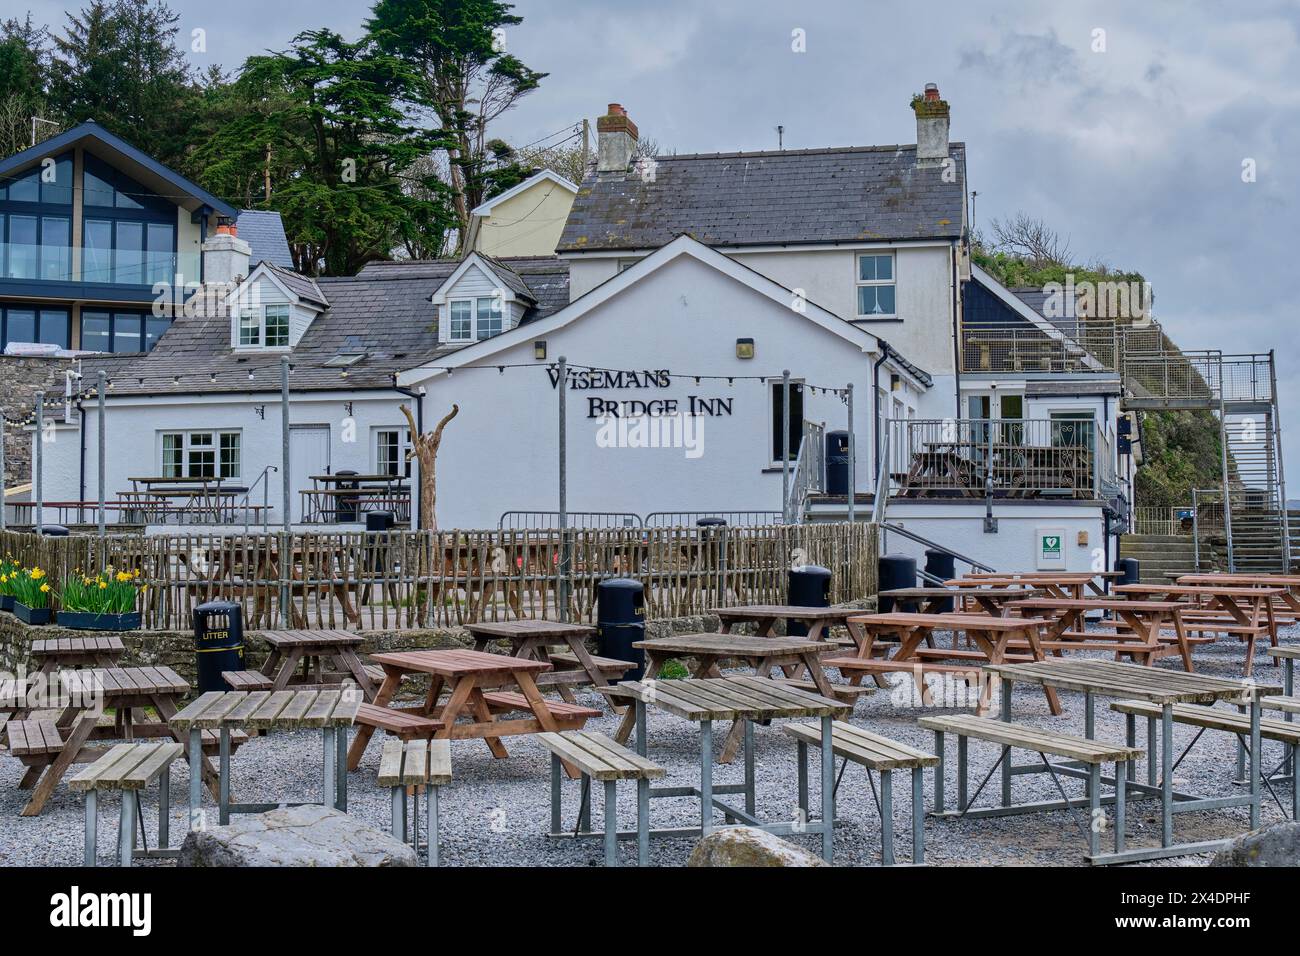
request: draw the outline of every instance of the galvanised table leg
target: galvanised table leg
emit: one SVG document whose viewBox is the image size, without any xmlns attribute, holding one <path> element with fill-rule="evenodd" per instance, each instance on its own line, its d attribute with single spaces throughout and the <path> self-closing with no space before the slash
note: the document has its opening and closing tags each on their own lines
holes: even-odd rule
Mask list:
<svg viewBox="0 0 1300 956">
<path fill-rule="evenodd" d="M 97 845 L 97 794 L 95 788 L 90 788 L 85 793 L 85 829 L 84 866 L 91 867 L 96 865 Z"/>
<path fill-rule="evenodd" d="M 649 851 L 650 781 L 644 777 L 640 777 L 637 781 L 638 866 L 648 866 Z"/>
<path fill-rule="evenodd" d="M 1300 745 L 1292 745 L 1290 749 L 1291 757 L 1291 763 L 1293 770 L 1292 782 L 1293 798 L 1293 821 L 1300 822 L 1300 782 L 1294 774 L 1294 769 L 1300 769 Z"/>
<path fill-rule="evenodd" d="M 159 778 L 159 811 L 158 834 L 158 849 L 168 849 L 170 842 L 170 768 L 165 768 Z"/>
<path fill-rule="evenodd" d="M 912 828 L 913 850 L 913 865 L 921 865 L 924 861 L 924 808 L 923 785 L 923 771 L 919 766 L 911 769 L 912 797 Z"/>
<path fill-rule="evenodd" d="M 427 796 L 427 866 L 434 867 L 439 866 L 439 832 L 438 828 L 439 808 L 438 802 L 439 794 L 439 787 L 432 785 L 428 787 Z"/>
<path fill-rule="evenodd" d="M 1236 756 L 1236 780 L 1240 781 L 1246 779 L 1246 758 L 1245 749 L 1240 735 L 1234 735 L 1234 740 Z M 1245 714 L 1245 707 L 1239 704 L 1237 706 L 1238 713 Z"/>
<path fill-rule="evenodd" d="M 336 808 L 342 812 L 347 812 L 348 796 L 348 782 L 347 761 L 348 735 L 346 726 L 341 726 L 335 729 L 335 764 L 337 780 Z"/>
<path fill-rule="evenodd" d="M 708 836 L 712 829 L 712 763 L 713 759 L 712 724 L 711 720 L 703 720 L 701 724 L 701 797 L 701 836 Z"/>
<path fill-rule="evenodd" d="M 746 720 L 744 726 L 743 740 L 744 750 L 745 790 L 745 808 L 747 813 L 753 815 L 756 809 L 755 782 L 755 763 L 753 722 Z"/>
<path fill-rule="evenodd" d="M 800 739 L 797 744 L 797 774 L 798 808 L 802 815 L 802 822 L 806 823 L 809 818 L 808 758 L 808 749 L 806 743 Z"/>
<path fill-rule="evenodd" d="M 551 757 L 550 788 L 551 808 L 551 835 L 560 835 L 562 826 L 561 813 L 561 782 L 560 778 L 562 766 L 559 756 L 552 752 Z"/>
<path fill-rule="evenodd" d="M 635 706 L 636 740 L 636 752 L 644 758 L 647 754 L 647 725 L 646 702 L 642 697 L 637 696 Z"/>
<path fill-rule="evenodd" d="M 415 850 L 418 857 L 419 843 L 419 829 L 420 809 L 419 805 L 420 797 L 420 785 L 414 785 L 412 788 L 412 809 L 410 823 L 412 838 L 412 846 Z"/>
<path fill-rule="evenodd" d="M 1126 745 L 1131 748 L 1136 748 L 1136 717 L 1132 714 L 1125 715 L 1126 723 Z M 1130 760 L 1125 762 L 1125 772 L 1129 780 L 1135 779 L 1136 767 L 1134 761 Z"/>
<path fill-rule="evenodd" d="M 880 793 L 881 833 L 881 861 L 883 866 L 890 866 L 894 864 L 893 827 L 892 771 L 888 770 L 881 770 L 879 774 Z"/>
<path fill-rule="evenodd" d="M 1012 771 L 1011 748 L 1005 745 L 1002 749 L 1001 774 L 1001 794 L 1002 806 L 1006 807 L 1011 805 L 1011 791 Z M 1011 711 L 1012 683 L 1002 678 L 1001 701 L 1002 719 L 1008 723 L 1011 719 Z M 964 808 L 965 802 L 963 797 L 962 803 Z"/>
<path fill-rule="evenodd" d="M 1259 828 L 1261 812 L 1261 755 L 1262 743 L 1260 725 L 1261 711 L 1259 694 L 1251 687 L 1250 696 L 1250 790 L 1251 795 L 1250 814 L 1250 828 L 1254 830 Z"/>
<path fill-rule="evenodd" d="M 322 770 L 322 796 L 321 803 L 326 806 L 337 805 L 337 784 L 335 762 L 336 749 L 335 744 L 335 731 L 333 727 L 322 727 L 322 751 L 323 755 Z"/>
<path fill-rule="evenodd" d="M 1297 762 L 1297 755 L 1296 748 L 1292 748 L 1291 759 L 1286 771 L 1292 776 L 1292 783 L 1296 796 L 1297 805 L 1300 805 L 1300 781 L 1296 780 L 1297 772 L 1300 768 Z M 1285 662 L 1284 675 L 1284 692 L 1288 697 L 1294 695 L 1294 658 L 1287 658 Z M 1288 710 L 1283 717 L 1288 722 L 1293 722 L 1294 714 Z M 1295 819 L 1300 820 L 1300 815 L 1296 815 Z"/>
<path fill-rule="evenodd" d="M 1162 707 L 1161 730 L 1161 752 L 1162 830 L 1162 847 L 1170 847 L 1173 842 L 1173 813 L 1172 809 L 1173 797 L 1172 764 L 1173 760 L 1172 719 L 1172 704 L 1166 703 Z"/>
<path fill-rule="evenodd" d="M 403 786 L 393 786 L 391 790 L 391 831 L 394 838 L 405 843 L 404 807 L 405 797 Z"/>
<path fill-rule="evenodd" d="M 945 748 L 945 734 L 941 731 L 935 731 L 935 751 L 939 761 L 935 768 L 934 775 L 934 813 L 939 814 L 945 813 L 945 775 L 946 771 Z"/>
<path fill-rule="evenodd" d="M 958 734 L 957 740 L 958 760 L 958 810 L 964 812 L 967 808 L 968 789 L 967 784 L 968 738 L 963 734 Z"/>
<path fill-rule="evenodd" d="M 189 766 L 190 770 L 189 791 L 190 830 L 200 829 L 202 773 L 201 731 L 197 728 L 192 728 L 189 733 Z"/>
<path fill-rule="evenodd" d="M 604 784 L 604 795 L 603 812 L 605 863 L 606 867 L 616 867 L 618 863 L 617 842 L 617 788 L 615 780 L 607 780 Z"/>
<path fill-rule="evenodd" d="M 1095 706 L 1094 697 L 1091 691 L 1085 691 L 1085 737 L 1088 739 L 1094 739 L 1095 733 Z"/>
<path fill-rule="evenodd" d="M 1157 773 L 1156 769 L 1159 750 L 1157 743 L 1157 725 L 1154 717 L 1147 717 L 1147 750 L 1146 755 L 1147 777 L 1147 785 L 1154 788 L 1157 784 Z"/>
<path fill-rule="evenodd" d="M 833 862 L 833 832 L 835 815 L 834 808 L 834 765 L 832 716 L 826 716 L 822 718 L 821 757 L 821 782 L 823 859 L 828 863 Z"/>
<path fill-rule="evenodd" d="M 132 862 L 136 821 L 135 811 L 136 807 L 134 791 L 121 791 L 122 799 L 120 813 L 119 848 L 119 864 L 124 867 L 130 867 Z"/>
<path fill-rule="evenodd" d="M 580 803 L 578 819 L 578 829 L 583 832 L 590 831 L 591 801 L 591 778 L 583 772 L 580 776 Z"/>
<path fill-rule="evenodd" d="M 230 730 L 228 726 L 223 725 L 220 730 L 219 757 L 219 823 L 224 826 L 229 822 L 230 788 Z"/>
<path fill-rule="evenodd" d="M 1114 845 L 1116 854 L 1121 853 L 1125 850 L 1126 810 L 1126 787 L 1133 761 L 1129 759 L 1124 773 L 1120 773 L 1120 767 L 1116 764 L 1115 775 L 1115 832 Z"/>
<path fill-rule="evenodd" d="M 1088 839 L 1090 856 L 1096 856 L 1100 854 L 1100 838 L 1101 830 L 1104 825 L 1104 818 L 1101 808 L 1101 764 L 1092 762 L 1089 766 L 1087 787 L 1089 806 L 1089 816 Z"/>
</svg>

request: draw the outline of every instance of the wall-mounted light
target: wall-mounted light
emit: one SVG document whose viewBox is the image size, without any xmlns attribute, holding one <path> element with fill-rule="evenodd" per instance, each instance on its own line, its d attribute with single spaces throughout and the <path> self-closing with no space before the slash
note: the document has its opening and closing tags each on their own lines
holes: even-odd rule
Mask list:
<svg viewBox="0 0 1300 956">
<path fill-rule="evenodd" d="M 538 360 L 545 360 L 547 357 L 547 344 L 545 340 L 536 340 L 534 343 L 534 358 Z"/>
<path fill-rule="evenodd" d="M 739 359 L 753 359 L 755 355 L 755 343 L 753 338 L 738 338 L 736 341 L 736 357 Z"/>
<path fill-rule="evenodd" d="M 899 391 L 901 388 L 901 377 L 895 373 L 891 373 L 890 378 L 890 385 L 891 391 Z"/>
</svg>

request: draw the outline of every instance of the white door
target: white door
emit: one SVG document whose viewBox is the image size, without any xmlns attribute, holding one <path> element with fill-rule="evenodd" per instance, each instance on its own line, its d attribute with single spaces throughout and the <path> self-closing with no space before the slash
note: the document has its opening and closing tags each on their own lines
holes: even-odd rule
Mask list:
<svg viewBox="0 0 1300 956">
<path fill-rule="evenodd" d="M 330 429 L 328 425 L 290 426 L 290 463 L 291 519 L 296 522 L 302 520 L 302 498 L 301 491 L 312 487 L 311 476 L 327 474 L 330 470 Z"/>
</svg>

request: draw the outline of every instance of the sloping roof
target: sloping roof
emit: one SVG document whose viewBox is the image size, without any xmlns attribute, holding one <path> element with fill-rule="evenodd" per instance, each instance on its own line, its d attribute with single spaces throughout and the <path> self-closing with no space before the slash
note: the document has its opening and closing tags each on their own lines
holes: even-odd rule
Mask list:
<svg viewBox="0 0 1300 956">
<path fill-rule="evenodd" d="M 483 216 L 489 214 L 494 207 L 542 182 L 549 182 L 571 193 L 576 193 L 579 187 L 564 177 L 546 168 L 511 188 L 486 200 L 471 210 L 471 214 L 475 216 Z"/>
<path fill-rule="evenodd" d="M 275 211 L 253 210 L 241 210 L 236 220 L 237 235 L 251 246 L 252 251 L 250 257 L 250 268 L 265 261 L 285 269 L 293 269 L 294 265 L 280 212 Z"/>
<path fill-rule="evenodd" d="M 178 203 L 191 210 L 200 205 L 208 205 L 219 214 L 235 218 L 239 211 L 232 205 L 214 196 L 184 177 L 158 162 L 129 143 L 92 121 L 87 121 L 0 161 L 0 177 L 19 171 L 44 157 L 58 154 L 76 145 L 90 143 L 93 152 L 102 155 L 106 151 L 123 158 L 138 169 L 124 169 L 129 175 L 141 171 L 162 181 L 175 190 L 190 198 L 190 203 Z"/>
<path fill-rule="evenodd" d="M 915 145 L 660 156 L 643 169 L 619 173 L 590 172 L 580 188 L 556 252 L 658 248 L 683 233 L 713 247 L 960 238 L 964 224 L 965 192 L 965 147 L 961 142 L 949 146 L 957 175 L 945 183 L 943 167 L 917 167 Z"/>
<path fill-rule="evenodd" d="M 513 291 L 531 298 L 536 304 L 525 313 L 524 322 L 549 315 L 569 303 L 569 263 L 554 256 L 530 257 L 490 257 L 478 252 L 479 257 L 499 270 L 503 280 L 512 285 Z M 426 278 L 436 280 L 433 285 L 434 290 L 454 272 L 463 260 L 447 258 L 430 260 L 407 260 L 372 262 L 362 269 L 358 277 L 379 278 Z"/>
<path fill-rule="evenodd" d="M 301 299 L 326 308 L 330 303 L 316 279 L 301 275 L 288 269 L 281 268 L 270 263 L 265 263 L 267 270 L 273 274 L 284 286 Z"/>
<path fill-rule="evenodd" d="M 294 392 L 342 389 L 350 391 L 392 387 L 393 374 L 458 350 L 465 345 L 439 345 L 431 296 L 460 260 L 431 260 L 421 262 L 373 263 L 356 276 L 310 279 L 267 265 L 277 278 L 288 280 L 328 304 L 288 355 L 293 366 L 291 385 Z M 231 349 L 230 317 L 224 314 L 178 317 L 151 352 L 114 371 L 113 395 L 278 392 L 280 352 L 252 352 Z M 551 258 L 510 260 L 512 271 L 521 272 L 538 304 L 527 312 L 524 321 L 550 314 L 568 303 L 568 264 Z M 367 357 L 344 368 L 325 364 L 336 355 L 364 350 Z"/>
</svg>

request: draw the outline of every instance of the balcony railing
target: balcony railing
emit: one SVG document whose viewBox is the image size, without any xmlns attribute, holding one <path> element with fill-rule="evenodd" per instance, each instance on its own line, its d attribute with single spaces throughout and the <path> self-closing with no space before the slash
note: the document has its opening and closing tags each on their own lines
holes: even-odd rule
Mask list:
<svg viewBox="0 0 1300 956">
<path fill-rule="evenodd" d="M 27 281 L 81 282 L 117 285 L 150 286 L 160 282 L 175 283 L 179 274 L 181 284 L 200 282 L 200 253 L 191 253 L 109 250 L 78 246 L 13 243 L 0 243 L 0 280 Z"/>
<path fill-rule="evenodd" d="M 1115 322 L 1071 320 L 1067 328 L 1039 328 L 1022 323 L 963 325 L 961 331 L 962 370 L 969 373 L 986 372 L 1083 372 L 1114 369 L 1118 354 L 1119 336 Z"/>
<path fill-rule="evenodd" d="M 949 419 L 941 420 L 888 420 L 888 464 L 890 495 L 912 498 L 1047 498 L 1092 499 L 1108 497 L 1115 484 L 1112 442 L 1109 433 L 1099 431 L 1095 420 L 1071 419 Z"/>
</svg>

